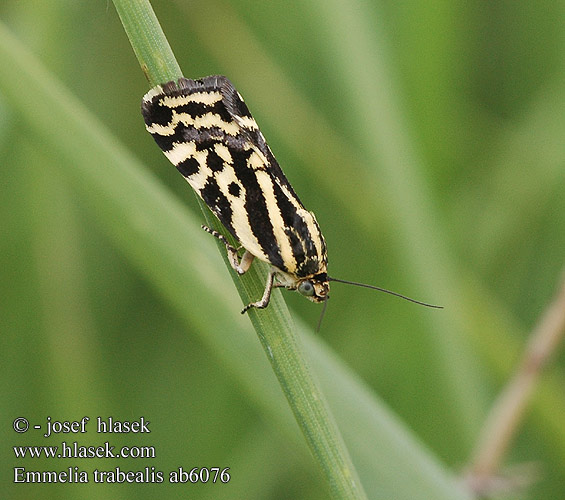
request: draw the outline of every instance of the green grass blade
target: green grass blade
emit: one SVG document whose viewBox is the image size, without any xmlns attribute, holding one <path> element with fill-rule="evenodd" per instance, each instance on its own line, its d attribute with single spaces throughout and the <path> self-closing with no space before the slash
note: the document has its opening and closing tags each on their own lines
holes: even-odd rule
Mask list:
<svg viewBox="0 0 565 500">
<path fill-rule="evenodd" d="M 314 456 L 323 470 L 332 496 L 337 499 L 365 499 L 365 494 L 346 447 L 315 379 L 313 378 L 288 311 L 281 296 L 277 294 L 270 307 L 262 311 L 249 311 L 249 316 L 298 423 Z M 178 78 L 180 69 L 148 1 L 113 0 L 143 70 L 148 73 L 149 82 L 162 82 Z M 245 291 L 242 295 L 245 301 L 250 292 L 265 283 L 265 265 L 262 273 L 250 273 L 242 283 Z M 238 278 L 235 285 L 242 291 Z"/>
<path fill-rule="evenodd" d="M 142 69 L 148 80 L 151 87 L 168 81 L 175 80 L 182 76 L 182 72 L 167 41 L 163 31 L 148 0 L 115 0 L 114 4 Z"/>
</svg>

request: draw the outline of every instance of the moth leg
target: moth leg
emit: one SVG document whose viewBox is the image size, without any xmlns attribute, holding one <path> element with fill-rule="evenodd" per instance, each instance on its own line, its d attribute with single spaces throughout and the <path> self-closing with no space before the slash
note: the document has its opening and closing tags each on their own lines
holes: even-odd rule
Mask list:
<svg viewBox="0 0 565 500">
<path fill-rule="evenodd" d="M 269 303 L 271 294 L 273 288 L 276 271 L 271 270 L 268 276 L 264 293 L 262 297 L 259 301 L 252 303 L 248 304 L 240 313 L 243 314 L 252 308 L 262 309 L 267 307 Z"/>
<path fill-rule="evenodd" d="M 220 240 L 225 245 L 229 262 L 233 269 L 240 275 L 244 274 L 249 269 L 254 258 L 253 254 L 252 254 L 246 250 L 240 261 L 237 251 L 238 250 L 230 244 L 224 236 L 220 233 L 204 225 L 200 226 L 207 232 Z"/>
<path fill-rule="evenodd" d="M 250 267 L 254 259 L 254 255 L 248 251 L 246 250 L 243 255 L 241 259 L 239 264 L 239 268 L 235 270 L 240 274 L 240 275 L 245 273 Z"/>
</svg>

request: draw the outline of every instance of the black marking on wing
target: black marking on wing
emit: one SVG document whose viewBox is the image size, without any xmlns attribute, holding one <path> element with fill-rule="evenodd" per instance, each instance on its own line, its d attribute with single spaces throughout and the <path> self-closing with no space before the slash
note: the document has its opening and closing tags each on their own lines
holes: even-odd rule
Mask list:
<svg viewBox="0 0 565 500">
<path fill-rule="evenodd" d="M 228 187 L 228 191 L 232 196 L 236 197 L 236 198 L 240 196 L 241 192 L 241 189 L 239 185 L 235 182 L 231 182 Z"/>
<path fill-rule="evenodd" d="M 230 232 L 231 234 L 235 236 L 235 232 L 232 223 L 232 210 L 230 202 L 221 191 L 216 181 L 211 177 L 209 177 L 205 185 L 200 191 L 200 195 L 204 201 L 212 211 Z"/>
<path fill-rule="evenodd" d="M 303 206 L 283 172 L 261 133 L 252 123 L 248 127 L 247 122 L 253 119 L 247 106 L 232 84 L 226 77 L 217 75 L 195 80 L 182 78 L 177 82 L 168 82 L 161 86 L 163 92 L 142 103 L 142 112 L 147 125 L 159 124 L 165 127 L 171 124 L 175 114 L 186 114 L 193 118 L 200 117 L 210 113 L 219 117 L 221 123 L 199 128 L 178 122 L 170 135 L 152 134 L 162 151 L 169 152 L 178 144 L 194 142 L 197 151 L 206 151 L 206 167 L 210 171 L 205 183 L 197 189 L 201 197 L 232 235 L 237 238 L 237 228 L 234 228 L 232 206 L 220 189 L 214 175 L 226 168 L 226 164 L 215 150 L 215 144 L 222 144 L 228 148 L 232 158 L 231 166 L 239 182 L 228 185 L 228 193 L 236 197 L 245 196 L 244 205 L 249 226 L 270 263 L 282 270 L 286 271 L 267 206 L 267 202 L 257 179 L 257 172 L 247 162 L 255 150 L 263 155 L 267 163 L 256 168 L 267 172 L 272 183 L 278 209 L 283 219 L 285 232 L 297 264 L 298 277 L 311 275 L 319 269 L 319 258 L 314 239 L 322 236 L 310 234 L 308 227 L 295 206 Z M 199 102 L 189 102 L 175 106 L 163 102 L 163 97 L 189 96 L 195 93 L 210 93 L 219 92 L 222 98 L 210 104 Z M 192 156 L 179 162 L 176 168 L 188 179 L 205 168 Z M 237 125 L 237 133 L 229 132 L 227 126 Z M 325 245 L 322 238 L 323 251 L 325 256 Z"/>
<path fill-rule="evenodd" d="M 286 270 L 274 233 L 272 223 L 269 217 L 266 201 L 257 179 L 256 173 L 253 169 L 249 167 L 247 161 L 254 150 L 242 150 L 240 151 L 232 150 L 233 166 L 236 177 L 245 188 L 245 207 L 250 228 L 257 239 L 262 249 L 267 256 L 270 263 L 282 270 Z"/>
<path fill-rule="evenodd" d="M 146 125 L 157 124 L 162 125 L 166 125 L 171 122 L 173 114 L 173 110 L 169 107 L 160 105 L 157 99 L 153 98 L 152 102 L 148 103 L 144 101 L 142 103 L 142 112 Z"/>
<path fill-rule="evenodd" d="M 320 264 L 319 259 L 320 257 L 316 248 L 313 235 L 310 232 L 308 226 L 298 212 L 296 208 L 289 200 L 279 185 L 275 182 L 274 187 L 275 198 L 285 225 L 284 230 L 290 242 L 293 255 L 296 261 L 297 268 L 295 274 L 299 277 L 306 277 L 311 275 L 318 271 Z M 320 233 L 318 236 L 323 239 Z"/>
<path fill-rule="evenodd" d="M 213 172 L 221 172 L 224 168 L 224 161 L 217 153 L 214 146 L 220 142 L 216 140 L 204 140 L 196 142 L 196 151 L 207 151 L 206 162 L 207 167 Z"/>
<path fill-rule="evenodd" d="M 200 167 L 198 161 L 194 158 L 191 157 L 186 159 L 179 163 L 176 167 L 179 172 L 185 177 L 187 178 L 194 174 L 198 173 Z"/>
</svg>

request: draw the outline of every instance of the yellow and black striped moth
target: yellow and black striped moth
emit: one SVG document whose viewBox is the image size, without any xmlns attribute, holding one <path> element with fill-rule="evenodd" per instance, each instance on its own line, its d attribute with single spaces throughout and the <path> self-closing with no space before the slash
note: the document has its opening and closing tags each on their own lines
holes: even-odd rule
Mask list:
<svg viewBox="0 0 565 500">
<path fill-rule="evenodd" d="M 168 158 L 245 251 L 240 258 L 237 250 L 220 234 L 204 226 L 205 230 L 218 238 L 225 244 L 231 265 L 238 274 L 245 274 L 255 257 L 270 264 L 271 269 L 262 298 L 246 306 L 241 313 L 253 308 L 265 308 L 269 303 L 272 287 L 281 287 L 296 291 L 314 302 L 324 302 L 329 298 L 330 280 L 381 290 L 424 305 L 428 305 L 378 287 L 331 278 L 327 273 L 327 250 L 323 235 L 313 213 L 305 209 L 280 167 L 244 101 L 231 82 L 224 76 L 211 76 L 196 80 L 182 78 L 154 87 L 143 98 L 141 107 L 147 130 Z"/>
</svg>

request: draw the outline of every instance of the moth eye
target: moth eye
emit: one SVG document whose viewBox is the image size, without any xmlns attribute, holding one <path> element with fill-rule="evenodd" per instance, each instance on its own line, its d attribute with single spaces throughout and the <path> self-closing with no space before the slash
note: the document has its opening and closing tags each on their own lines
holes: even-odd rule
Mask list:
<svg viewBox="0 0 565 500">
<path fill-rule="evenodd" d="M 298 289 L 297 289 L 299 293 L 305 296 L 310 296 L 314 295 L 314 287 L 311 281 L 304 281 L 299 284 Z"/>
</svg>

